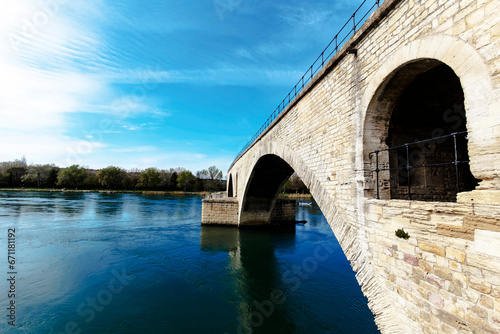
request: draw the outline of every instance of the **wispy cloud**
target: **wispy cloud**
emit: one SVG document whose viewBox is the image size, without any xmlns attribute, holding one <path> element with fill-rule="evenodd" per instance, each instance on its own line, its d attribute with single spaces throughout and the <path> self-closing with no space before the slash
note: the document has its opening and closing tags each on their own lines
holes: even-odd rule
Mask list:
<svg viewBox="0 0 500 334">
<path fill-rule="evenodd" d="M 152 72 L 148 72 L 150 82 L 163 83 L 184 83 L 198 85 L 210 85 L 215 86 L 220 85 L 224 86 L 229 85 L 254 86 L 288 85 L 299 77 L 300 71 L 294 70 L 279 70 L 258 68 L 224 67 L 217 68 L 180 70 L 168 70 Z M 141 70 L 130 70 L 119 73 L 109 74 L 108 78 L 121 83 L 136 84 L 144 82 L 145 78 Z M 103 74 L 104 78 L 107 75 Z"/>
<path fill-rule="evenodd" d="M 117 148 L 113 148 L 109 149 L 110 152 L 119 153 L 123 153 L 142 152 L 150 152 L 156 150 L 156 147 L 152 146 L 138 146 L 140 147 L 135 147 Z"/>
<path fill-rule="evenodd" d="M 319 28 L 324 27 L 324 23 L 332 19 L 332 17 L 335 17 L 335 13 L 331 10 L 319 9 L 314 9 L 310 7 L 284 6 L 281 9 L 280 17 L 286 22 L 290 25 L 294 27 L 315 27 Z"/>
</svg>

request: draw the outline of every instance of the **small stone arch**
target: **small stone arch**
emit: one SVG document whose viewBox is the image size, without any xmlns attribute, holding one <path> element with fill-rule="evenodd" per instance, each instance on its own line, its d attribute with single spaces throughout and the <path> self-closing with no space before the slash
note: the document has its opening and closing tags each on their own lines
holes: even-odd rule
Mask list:
<svg viewBox="0 0 500 334">
<path fill-rule="evenodd" d="M 227 190 L 228 197 L 234 197 L 233 189 L 233 185 L 232 174 L 229 174 Z"/>
<path fill-rule="evenodd" d="M 374 159 L 370 159 L 369 152 L 381 149 L 387 148 L 386 140 L 389 134 L 389 125 L 394 108 L 399 98 L 404 91 L 418 76 L 437 68 L 449 68 L 456 76 L 463 91 L 463 104 L 467 115 L 466 128 L 468 132 L 468 151 L 477 146 L 481 135 L 476 124 L 486 117 L 484 108 L 490 103 L 492 88 L 487 67 L 481 57 L 472 46 L 456 38 L 444 35 L 434 35 L 411 42 L 392 54 L 369 80 L 369 84 L 363 94 L 360 105 L 360 131 L 363 148 L 357 151 L 362 155 L 358 156 L 359 166 L 363 168 L 365 180 L 373 180 L 364 186 L 365 194 L 370 197 L 375 197 L 376 187 L 376 179 L 371 171 L 374 167 Z M 378 185 L 381 189 L 380 198 L 391 198 L 389 171 L 381 178 Z M 475 177 L 479 179 L 488 177 L 484 167 L 479 168 L 478 163 L 473 155 L 470 155 L 470 169 Z M 390 156 L 382 157 L 382 163 L 389 165 Z M 490 166 L 492 171 L 495 166 Z"/>
</svg>

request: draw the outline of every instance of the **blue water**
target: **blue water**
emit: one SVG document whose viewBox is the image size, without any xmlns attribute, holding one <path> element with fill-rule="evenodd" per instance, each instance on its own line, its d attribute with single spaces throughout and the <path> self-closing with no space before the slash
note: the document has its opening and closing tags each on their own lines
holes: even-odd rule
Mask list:
<svg viewBox="0 0 500 334">
<path fill-rule="evenodd" d="M 374 320 L 352 270 L 318 206 L 297 208 L 297 219 L 309 221 L 304 225 L 297 225 L 295 232 L 248 230 L 200 225 L 201 197 L 121 194 L 0 192 L 1 269 L 0 300 L 3 312 L 0 324 L 0 333 L 310 333 L 378 333 Z M 8 324 L 8 294 L 7 234 L 9 228 L 15 228 L 15 284 L 16 328 Z"/>
</svg>

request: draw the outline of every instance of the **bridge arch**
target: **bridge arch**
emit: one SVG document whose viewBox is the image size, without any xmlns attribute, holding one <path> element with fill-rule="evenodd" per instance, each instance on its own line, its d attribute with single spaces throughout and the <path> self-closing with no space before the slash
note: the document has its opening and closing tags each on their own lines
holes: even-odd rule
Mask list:
<svg viewBox="0 0 500 334">
<path fill-rule="evenodd" d="M 461 155 L 469 159 L 468 152 L 475 144 L 480 134 L 476 130 L 477 121 L 485 117 L 484 105 L 488 105 L 488 99 L 493 96 L 489 73 L 484 61 L 475 48 L 457 38 L 443 35 L 434 35 L 411 42 L 394 52 L 372 77 L 363 94 L 360 105 L 360 126 L 363 149 L 359 149 L 358 164 L 373 181 L 369 186 L 365 186 L 365 194 L 371 197 L 375 196 L 377 186 L 381 188 L 379 198 L 401 198 L 395 191 L 399 182 L 392 172 L 382 173 L 378 184 L 373 174 L 369 171 L 374 169 L 374 159 L 369 157 L 369 152 L 403 144 L 403 142 L 391 142 L 391 132 L 395 132 L 391 124 L 394 120 L 397 109 L 401 109 L 403 97 L 420 80 L 420 86 L 433 85 L 444 75 L 449 79 L 449 96 L 456 95 L 453 106 L 445 106 L 446 96 L 440 102 L 432 101 L 427 104 L 441 104 L 437 109 L 442 108 L 445 113 L 451 110 L 456 113 L 451 117 L 458 117 L 461 109 L 462 119 L 455 118 L 461 125 L 453 130 L 469 132 L 469 141 L 463 145 L 465 150 Z M 462 173 L 465 185 L 461 191 L 474 189 L 476 182 L 475 178 L 486 178 L 484 167 L 480 168 L 471 155 L 470 171 L 468 168 Z M 394 157 L 390 157 L 388 152 L 384 152 L 379 162 L 394 168 Z M 447 125 L 442 122 L 433 123 L 429 121 L 429 127 L 433 126 L 435 130 L 441 129 Z M 427 193 L 416 199 L 437 200 L 438 196 Z M 430 131 L 428 138 L 437 137 L 440 133 Z M 452 200 L 456 195 L 452 192 L 443 200 Z M 403 137 L 412 130 L 408 127 L 400 131 L 407 132 Z M 429 116 L 437 119 L 443 115 Z M 422 77 L 427 77 L 427 82 L 423 81 Z M 407 175 L 407 181 L 412 179 Z"/>
<path fill-rule="evenodd" d="M 257 179 L 262 176 L 257 170 L 271 164 L 276 163 L 275 172 L 281 167 L 284 171 L 279 172 L 277 181 L 273 182 L 271 189 L 263 192 L 267 197 L 265 202 L 262 198 L 257 198 L 257 204 L 263 204 L 263 206 L 271 206 L 275 204 L 280 186 L 295 171 L 307 187 L 320 208 L 356 274 L 356 278 L 364 294 L 369 300 L 369 306 L 375 316 L 375 320 L 378 325 L 392 333 L 402 333 L 399 320 L 401 315 L 388 298 L 381 286 L 366 247 L 367 243 L 364 226 L 352 222 L 352 217 L 347 217 L 341 208 L 335 204 L 335 195 L 327 190 L 324 182 L 317 177 L 312 170 L 296 151 L 279 142 L 259 142 L 252 148 L 253 157 L 248 169 L 245 183 L 241 185 L 243 190 L 239 201 L 239 222 L 252 221 L 253 217 L 244 217 L 247 213 L 245 209 L 252 195 L 258 194 L 252 192 L 253 187 L 261 182 Z M 262 175 L 268 180 L 269 175 Z M 271 194 L 276 197 L 271 199 Z M 266 216 L 271 214 L 266 211 Z M 254 207 L 246 209 L 256 209 Z"/>
<path fill-rule="evenodd" d="M 248 202 L 248 194 L 252 195 L 252 191 L 259 180 L 260 175 L 256 175 L 260 168 L 268 166 L 268 164 L 277 163 L 278 167 L 282 167 L 286 169 L 283 174 L 291 173 L 289 176 L 295 171 L 302 180 L 309 190 L 326 216 L 327 208 L 323 208 L 321 201 L 325 197 L 326 191 L 320 182 L 314 175 L 312 171 L 296 152 L 284 144 L 276 142 L 267 142 L 258 144 L 253 148 L 256 152 L 253 157 L 252 161 L 249 165 L 248 175 L 244 179 L 242 186 L 243 191 L 240 200 L 240 207 L 239 211 L 240 223 L 244 217 L 243 209 Z M 276 193 L 276 197 L 282 182 L 286 181 L 286 176 L 284 181 L 280 179 L 280 183 L 274 182 L 272 188 Z M 272 192 L 269 188 L 268 193 Z M 261 159 L 267 156 L 264 160 Z"/>
</svg>

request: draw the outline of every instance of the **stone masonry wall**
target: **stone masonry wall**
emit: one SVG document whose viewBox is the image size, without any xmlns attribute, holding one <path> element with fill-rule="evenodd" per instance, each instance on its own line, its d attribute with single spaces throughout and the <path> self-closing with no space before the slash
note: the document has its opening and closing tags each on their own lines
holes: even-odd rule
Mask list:
<svg viewBox="0 0 500 334">
<path fill-rule="evenodd" d="M 202 225 L 238 225 L 238 198 L 229 198 L 227 197 L 223 198 L 216 195 L 214 196 L 207 196 L 208 198 L 202 200 Z M 290 200 L 278 199 L 274 208 L 271 214 L 271 223 L 290 222 L 295 222 L 296 200 Z"/>
<path fill-rule="evenodd" d="M 500 106 L 500 0 L 385 0 L 377 11 L 278 118 L 228 171 L 234 177 L 240 209 L 253 168 L 261 157 L 267 154 L 277 155 L 287 162 L 307 185 L 330 225 L 352 266 L 362 290 L 367 297 L 376 322 L 383 333 L 500 333 L 500 297 L 498 289 L 500 281 L 500 234 L 498 222 L 500 207 Z M 368 158 L 368 152 L 385 146 L 384 130 L 389 120 L 382 112 L 391 93 L 384 91 L 384 85 L 395 71 L 411 63 L 434 58 L 449 66 L 459 78 L 464 91 L 471 173 L 482 182 L 470 193 L 459 193 L 458 203 L 424 202 L 383 199 L 374 199 L 373 161 Z M 403 227 L 412 237 L 408 240 L 399 239 L 393 233 Z M 349 48 L 357 48 L 357 56 L 344 53 Z"/>
<path fill-rule="evenodd" d="M 204 225 L 216 224 L 219 225 L 238 225 L 238 206 L 239 206 L 237 198 L 231 198 L 225 197 L 227 198 L 203 199 L 202 202 L 202 219 L 201 223 Z"/>
<path fill-rule="evenodd" d="M 294 200 L 279 199 L 276 203 L 276 205 L 271 215 L 271 223 L 288 222 L 295 222 L 296 214 L 296 201 Z"/>
<path fill-rule="evenodd" d="M 377 273 L 384 283 L 385 288 L 391 292 L 392 303 L 400 306 L 407 318 L 405 326 L 419 333 L 500 333 L 500 233 L 500 206 L 457 203 L 428 203 L 415 201 L 395 200 L 384 201 L 370 200 L 365 203 L 365 211 L 369 241 L 369 246 Z M 411 236 L 407 241 L 395 236 L 395 231 L 401 228 Z"/>
</svg>

